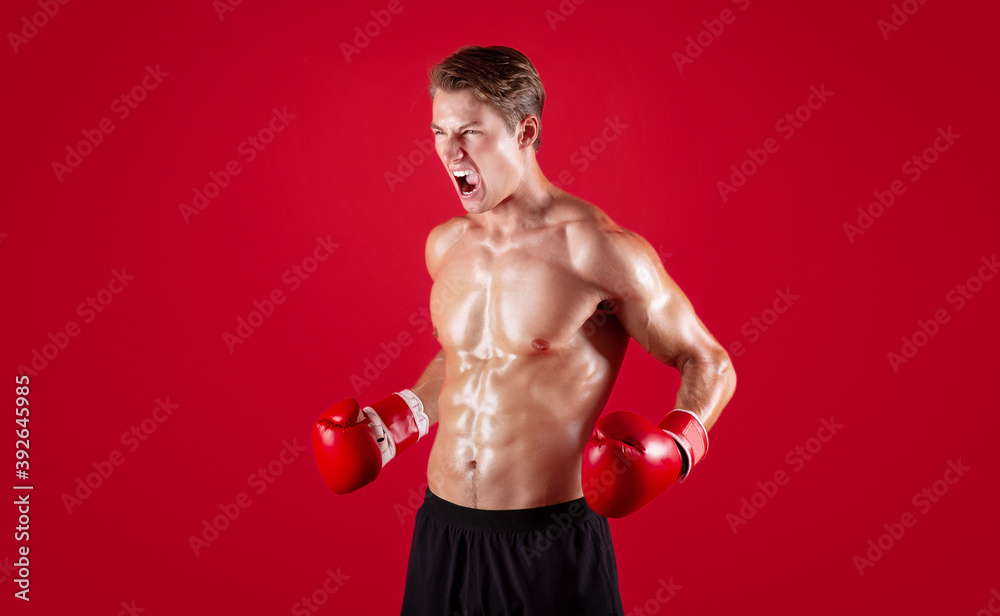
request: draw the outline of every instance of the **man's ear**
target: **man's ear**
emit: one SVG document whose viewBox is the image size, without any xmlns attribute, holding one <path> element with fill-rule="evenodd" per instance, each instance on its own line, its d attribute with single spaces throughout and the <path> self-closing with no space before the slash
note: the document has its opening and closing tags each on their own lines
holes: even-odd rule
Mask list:
<svg viewBox="0 0 1000 616">
<path fill-rule="evenodd" d="M 518 137 L 517 141 L 519 150 L 531 147 L 538 136 L 540 128 L 538 118 L 534 114 L 530 114 L 521 121 L 518 130 Z"/>
</svg>

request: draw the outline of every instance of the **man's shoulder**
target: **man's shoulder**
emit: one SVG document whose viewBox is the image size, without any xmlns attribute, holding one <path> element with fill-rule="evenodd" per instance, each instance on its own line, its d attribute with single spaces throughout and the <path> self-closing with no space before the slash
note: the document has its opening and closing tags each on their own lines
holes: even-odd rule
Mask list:
<svg viewBox="0 0 1000 616">
<path fill-rule="evenodd" d="M 609 215 L 596 205 L 568 194 L 566 198 L 558 200 L 554 205 L 553 219 L 564 229 L 571 248 L 582 251 L 598 258 L 603 258 L 625 249 L 632 248 L 643 242 L 641 236 L 623 227 L 611 219 Z"/>
<path fill-rule="evenodd" d="M 442 240 L 454 236 L 456 240 L 467 229 L 471 222 L 465 214 L 461 216 L 455 216 L 436 225 L 429 233 L 429 239 Z"/>
<path fill-rule="evenodd" d="M 612 229 L 617 226 L 604 211 L 595 205 L 582 199 L 566 193 L 562 193 L 553 200 L 546 213 L 546 227 L 550 230 L 556 230 L 572 244 L 592 241 L 600 234 Z"/>
<path fill-rule="evenodd" d="M 428 271 L 433 279 L 443 257 L 459 240 L 470 226 L 470 220 L 465 216 L 455 216 L 435 226 L 428 235 L 425 250 L 425 257 Z"/>
<path fill-rule="evenodd" d="M 624 276 L 642 271 L 652 273 L 660 262 L 658 255 L 647 240 L 639 234 L 616 223 L 600 208 L 579 198 L 564 204 L 566 217 L 564 225 L 570 259 L 581 276 L 600 286 L 606 286 Z"/>
</svg>

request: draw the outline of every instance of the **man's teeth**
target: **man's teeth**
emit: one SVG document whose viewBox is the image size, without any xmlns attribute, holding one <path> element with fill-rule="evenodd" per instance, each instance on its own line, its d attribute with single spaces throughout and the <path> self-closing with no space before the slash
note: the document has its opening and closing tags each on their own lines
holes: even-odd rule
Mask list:
<svg viewBox="0 0 1000 616">
<path fill-rule="evenodd" d="M 462 170 L 458 171 L 453 171 L 454 176 L 457 177 L 464 177 L 468 175 L 473 172 L 470 170 Z"/>
</svg>

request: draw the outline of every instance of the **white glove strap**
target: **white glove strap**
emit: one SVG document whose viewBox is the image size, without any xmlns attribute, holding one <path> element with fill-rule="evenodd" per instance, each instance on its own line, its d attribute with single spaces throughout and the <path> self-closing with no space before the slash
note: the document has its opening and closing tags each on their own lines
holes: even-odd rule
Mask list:
<svg viewBox="0 0 1000 616">
<path fill-rule="evenodd" d="M 387 463 L 396 456 L 396 447 L 394 442 L 388 433 L 386 426 L 382 420 L 372 407 L 369 406 L 362 409 L 363 413 L 368 417 L 369 424 L 375 435 L 382 455 L 382 467 L 384 468 Z"/>
<path fill-rule="evenodd" d="M 397 393 L 406 401 L 412 412 L 418 428 L 418 439 L 427 435 L 430 425 L 429 418 L 424 411 L 423 404 L 418 396 L 408 389 L 405 389 Z"/>
<path fill-rule="evenodd" d="M 389 433 L 383 421 L 371 406 L 362 409 L 369 420 L 370 426 L 375 434 L 382 456 L 382 468 L 396 456 L 396 445 Z M 418 429 L 418 440 L 428 433 L 430 424 L 429 419 L 424 410 L 422 402 L 417 395 L 407 388 L 397 393 L 407 404 L 413 416 Z"/>
</svg>

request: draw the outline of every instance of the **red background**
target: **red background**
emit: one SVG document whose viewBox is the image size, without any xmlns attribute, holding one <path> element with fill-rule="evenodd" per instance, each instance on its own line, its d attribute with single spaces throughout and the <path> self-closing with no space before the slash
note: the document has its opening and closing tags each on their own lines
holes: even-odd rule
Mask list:
<svg viewBox="0 0 1000 616">
<path fill-rule="evenodd" d="M 612 526 L 625 608 L 650 613 L 975 614 L 1000 586 L 996 521 L 996 323 L 1000 280 L 987 280 L 961 310 L 946 297 L 997 252 L 995 3 L 927 1 L 886 39 L 876 22 L 893 14 L 893 3 L 707 2 L 563 2 L 564 20 L 549 22 L 559 2 L 510 2 L 501 7 L 410 0 L 348 63 L 342 50 L 385 4 L 244 2 L 222 16 L 203 2 L 67 4 L 19 48 L 0 49 L 7 148 L 0 231 L 7 403 L 14 405 L 13 377 L 72 320 L 81 328 L 31 379 L 31 604 L 13 600 L 15 506 L 4 507 L 0 590 L 15 612 L 115 614 L 132 602 L 147 614 L 289 613 L 338 569 L 343 582 L 318 613 L 393 614 L 400 604 L 413 517 L 397 513 L 423 484 L 431 438 L 391 465 L 376 484 L 345 498 L 326 491 L 309 450 L 280 462 L 285 441 L 308 447 L 313 419 L 333 401 L 355 394 L 365 402 L 412 384 L 437 349 L 429 330 L 417 327 L 431 287 L 421 252 L 429 229 L 462 209 L 437 159 L 421 159 L 416 141 L 430 136 L 426 68 L 463 44 L 513 45 L 534 60 L 548 93 L 539 163 L 553 181 L 567 170 L 573 183 L 563 185 L 651 241 L 714 335 L 728 347 L 740 341 L 737 394 L 712 432 L 712 453 L 693 479 Z M 659 418 L 673 403 L 677 374 L 633 347 L 609 405 Z M 780 146 L 739 190 L 723 201 L 715 184 L 772 136 Z M 908 188 L 851 243 L 843 227 L 896 179 Z M 242 171 L 187 223 L 178 208 L 235 158 Z M 115 127 L 61 182 L 52 168 L 104 117 Z M 286 298 L 232 353 L 223 339 L 275 288 Z M 197 555 L 188 542 L 242 492 L 251 504 Z M 887 356 L 941 308 L 949 320 L 895 371 Z M 728 7 L 736 18 L 680 72 L 673 57 Z M 861 575 L 854 560 L 907 512 L 917 522 Z M 135 279 L 88 323 L 76 309 L 122 269 Z M 914 182 L 902 165 L 932 145 L 939 127 L 962 135 Z M 266 126 L 275 107 L 296 116 L 248 163 L 239 144 Z M 122 120 L 111 103 L 141 83 L 148 65 L 169 74 Z M 775 123 L 807 102 L 812 85 L 833 93 L 788 140 Z M 927 511 L 912 500 L 958 460 L 970 469 Z M 339 246 L 294 290 L 281 276 L 313 253 L 318 236 Z M 69 513 L 64 499 L 117 450 L 125 460 Z M 350 380 L 404 331 L 411 341 L 357 393 Z M 2 31 L 17 32 L 41 9 L 34 0 L 14 0 L 0 8 Z M 757 511 L 732 531 L 744 503 L 780 470 L 789 477 Z M 11 411 L 0 457 L 13 486 L 14 440 Z M 131 452 L 120 435 L 144 421 L 156 430 Z M 667 605 L 656 601 L 658 583 L 671 580 L 682 587 Z M 822 418 L 844 426 L 815 452 Z M 627 125 L 614 141 L 599 143 L 606 118 Z M 158 398 L 178 406 L 165 422 L 150 421 Z M 799 297 L 772 320 L 777 288 Z M 399 158 L 417 162 L 403 182 L 390 185 L 385 172 L 403 173 Z M 788 453 L 811 444 L 815 454 L 801 466 Z M 582 146 L 604 150 L 581 170 Z M 251 479 L 271 462 L 273 483 Z M 756 335 L 754 317 L 771 321 Z"/>
</svg>

